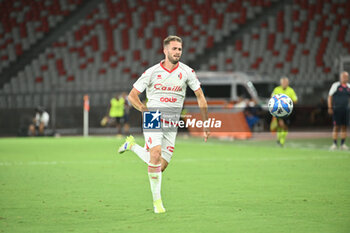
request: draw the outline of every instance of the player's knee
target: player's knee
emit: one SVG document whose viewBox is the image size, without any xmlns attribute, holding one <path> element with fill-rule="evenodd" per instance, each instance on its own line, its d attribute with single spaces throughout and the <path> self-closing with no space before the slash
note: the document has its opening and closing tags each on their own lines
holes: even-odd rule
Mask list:
<svg viewBox="0 0 350 233">
<path fill-rule="evenodd" d="M 32 123 L 30 126 L 29 124 L 29 129 L 30 131 L 34 131 L 35 129 L 34 125 Z"/>
<path fill-rule="evenodd" d="M 160 148 L 156 148 L 152 150 L 151 149 L 150 154 L 151 160 L 154 160 L 159 161 L 161 157 L 161 150 Z"/>
<path fill-rule="evenodd" d="M 168 164 L 164 159 L 162 159 L 161 164 L 161 170 L 162 172 L 167 168 Z"/>
</svg>

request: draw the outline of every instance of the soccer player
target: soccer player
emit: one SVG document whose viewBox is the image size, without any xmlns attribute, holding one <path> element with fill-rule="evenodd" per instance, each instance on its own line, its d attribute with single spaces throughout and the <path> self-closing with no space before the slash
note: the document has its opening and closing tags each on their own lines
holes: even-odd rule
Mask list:
<svg viewBox="0 0 350 233">
<path fill-rule="evenodd" d="M 344 71 L 340 76 L 340 81 L 333 83 L 330 89 L 328 99 L 328 113 L 333 116 L 333 143 L 329 150 L 336 150 L 338 146 L 337 144 L 338 134 L 339 128 L 341 133 L 341 140 L 340 149 L 345 150 L 349 150 L 345 143 L 346 136 L 347 132 L 348 115 L 347 110 L 350 94 L 350 84 L 348 83 L 349 79 L 349 73 Z"/>
<path fill-rule="evenodd" d="M 184 64 L 179 61 L 182 54 L 182 38 L 175 36 L 169 36 L 163 40 L 163 50 L 165 59 L 145 71 L 138 80 L 134 83 L 133 88 L 128 95 L 128 99 L 133 106 L 142 113 L 149 110 L 159 110 L 162 114 L 168 110 L 175 111 L 179 117 L 184 101 L 187 85 L 193 90 L 196 96 L 203 120 L 204 121 L 208 120 L 207 103 L 199 82 L 193 69 Z M 148 164 L 148 174 L 153 197 L 154 213 L 166 212 L 161 199 L 161 187 L 162 173 L 166 168 L 172 157 L 175 144 L 176 130 L 167 130 L 162 129 L 161 132 L 151 132 L 144 130 L 143 134 L 145 139 L 146 149 L 136 144 L 132 136 L 127 137 L 125 142 L 119 149 L 119 154 L 129 150 L 137 154 L 144 162 Z M 139 96 L 145 89 L 148 101 L 146 106 L 140 101 Z M 204 139 L 206 142 L 209 135 L 209 130 L 204 128 Z"/>
<path fill-rule="evenodd" d="M 42 106 L 39 106 L 35 108 L 35 117 L 33 118 L 33 122 L 29 127 L 29 136 L 36 136 L 36 135 L 40 136 L 44 136 L 44 132 L 47 127 L 48 127 L 49 121 L 49 115 Z"/>
<path fill-rule="evenodd" d="M 283 147 L 288 133 L 288 127 L 290 124 L 290 120 L 287 116 L 287 118 L 277 118 L 273 117 L 272 122 L 277 121 L 277 143 L 281 146 Z M 289 79 L 286 77 L 282 77 L 280 80 L 280 86 L 276 87 L 273 91 L 271 96 L 273 96 L 277 94 L 284 94 L 288 96 L 292 99 L 293 103 L 296 104 L 298 100 L 297 96 L 294 90 L 289 85 Z"/>
</svg>

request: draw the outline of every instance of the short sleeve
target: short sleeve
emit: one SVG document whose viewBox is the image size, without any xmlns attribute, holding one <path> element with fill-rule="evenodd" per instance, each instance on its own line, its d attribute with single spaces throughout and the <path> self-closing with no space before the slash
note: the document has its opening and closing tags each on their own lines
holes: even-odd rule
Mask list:
<svg viewBox="0 0 350 233">
<path fill-rule="evenodd" d="M 200 88 L 200 83 L 196 75 L 194 70 L 191 70 L 188 75 L 187 84 L 191 89 L 191 90 L 196 91 Z"/>
<path fill-rule="evenodd" d="M 291 96 L 290 97 L 293 101 L 294 102 L 298 101 L 298 98 L 294 90 L 295 89 L 291 89 Z"/>
<path fill-rule="evenodd" d="M 142 93 L 147 87 L 150 81 L 151 71 L 150 73 L 147 69 L 147 71 L 145 71 L 133 85 L 133 86 L 138 92 Z"/>
<path fill-rule="evenodd" d="M 49 114 L 46 112 L 44 112 L 41 117 L 41 122 L 43 122 L 46 126 L 48 124 L 49 120 Z"/>
<path fill-rule="evenodd" d="M 338 83 L 334 83 L 331 87 L 329 92 L 329 96 L 333 96 L 336 91 L 337 91 Z"/>
<path fill-rule="evenodd" d="M 276 94 L 277 90 L 277 86 L 276 89 L 275 87 L 272 93 L 271 92 L 271 97 L 272 97 Z"/>
</svg>

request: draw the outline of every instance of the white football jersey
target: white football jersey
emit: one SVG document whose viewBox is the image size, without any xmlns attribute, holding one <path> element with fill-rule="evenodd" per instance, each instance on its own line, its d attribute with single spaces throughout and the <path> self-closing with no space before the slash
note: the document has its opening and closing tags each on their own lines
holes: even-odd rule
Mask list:
<svg viewBox="0 0 350 233">
<path fill-rule="evenodd" d="M 180 115 L 182 109 L 186 93 L 186 89 L 188 85 L 194 92 L 200 88 L 200 83 L 193 69 L 186 65 L 180 62 L 178 64 L 173 70 L 169 71 L 162 65 L 163 61 L 153 66 L 145 71 L 138 80 L 134 83 L 133 87 L 141 93 L 146 89 L 146 94 L 148 101 L 147 106 L 150 110 L 154 110 L 158 109 L 162 112 L 166 112 L 165 108 L 166 109 L 172 109 L 173 114 L 174 112 Z"/>
<path fill-rule="evenodd" d="M 38 126 L 42 123 L 43 123 L 45 127 L 47 127 L 49 122 L 49 115 L 45 110 L 42 114 L 36 113 L 35 118 L 35 125 Z"/>
</svg>

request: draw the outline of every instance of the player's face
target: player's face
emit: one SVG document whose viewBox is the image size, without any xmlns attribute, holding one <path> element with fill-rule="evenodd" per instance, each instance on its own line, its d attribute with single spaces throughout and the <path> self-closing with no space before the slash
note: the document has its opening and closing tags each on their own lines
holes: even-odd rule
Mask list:
<svg viewBox="0 0 350 233">
<path fill-rule="evenodd" d="M 289 86 L 289 82 L 288 79 L 282 79 L 281 81 L 281 85 L 283 89 L 287 88 Z"/>
<path fill-rule="evenodd" d="M 349 74 L 347 72 L 343 72 L 341 75 L 341 83 L 345 83 L 344 84 L 348 82 L 349 80 Z"/>
<path fill-rule="evenodd" d="M 182 45 L 180 42 L 176 41 L 172 41 L 164 48 L 164 52 L 166 59 L 167 59 L 173 64 L 174 64 L 178 63 L 181 57 L 182 53 Z"/>
</svg>

